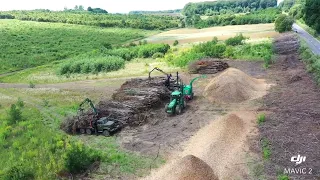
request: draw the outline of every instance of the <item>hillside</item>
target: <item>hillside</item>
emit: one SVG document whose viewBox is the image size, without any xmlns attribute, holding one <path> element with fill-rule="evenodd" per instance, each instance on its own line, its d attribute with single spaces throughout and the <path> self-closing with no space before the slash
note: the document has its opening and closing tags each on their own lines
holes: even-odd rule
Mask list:
<svg viewBox="0 0 320 180">
<path fill-rule="evenodd" d="M 54 61 L 61 60 L 89 52 L 98 51 L 109 44 L 113 46 L 121 45 L 127 42 L 145 37 L 151 34 L 155 33 L 155 31 L 149 31 L 125 28 L 103 28 L 79 25 L 73 25 L 58 23 L 34 22 L 28 22 L 16 20 L 0 20 L 0 29 L 1 33 L 0 40 L 0 60 L 3 64 L 0 68 L 0 74 L 46 64 Z"/>
</svg>

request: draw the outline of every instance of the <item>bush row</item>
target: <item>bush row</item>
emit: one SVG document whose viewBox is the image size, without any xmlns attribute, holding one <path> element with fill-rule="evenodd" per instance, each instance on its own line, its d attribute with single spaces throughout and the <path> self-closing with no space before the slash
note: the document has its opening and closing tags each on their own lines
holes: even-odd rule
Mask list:
<svg viewBox="0 0 320 180">
<path fill-rule="evenodd" d="M 151 57 L 155 54 L 157 53 L 161 53 L 163 54 L 167 53 L 170 48 L 171 47 L 167 44 L 146 44 L 142 45 L 129 47 L 125 47 L 116 49 L 109 49 L 105 51 L 106 54 L 115 56 L 119 56 L 128 61 L 135 58 L 139 57 L 140 58 L 147 58 Z"/>
<path fill-rule="evenodd" d="M 306 63 L 308 71 L 313 73 L 318 83 L 320 83 L 320 60 L 319 62 L 320 56 L 316 55 L 309 49 L 305 43 L 304 41 L 302 44 L 302 45 L 299 50 L 300 55 L 303 61 Z"/>
<path fill-rule="evenodd" d="M 273 53 L 272 46 L 271 42 L 265 42 L 257 44 L 243 44 L 243 40 L 247 38 L 241 35 L 238 35 L 225 41 L 229 44 L 229 46 L 224 43 L 218 43 L 218 40 L 215 38 L 211 41 L 197 45 L 190 49 L 177 55 L 173 54 L 174 53 L 169 53 L 165 56 L 165 60 L 172 64 L 180 67 L 184 67 L 193 61 L 198 60 L 204 57 L 221 58 L 241 59 L 254 60 L 263 60 L 266 64 L 266 68 L 271 62 L 271 58 Z"/>
<path fill-rule="evenodd" d="M 59 70 L 59 74 L 64 75 L 64 74 L 79 73 L 85 73 L 83 74 L 91 73 L 108 72 L 118 70 L 122 68 L 124 68 L 125 62 L 121 57 L 115 56 L 104 56 L 100 55 L 102 56 L 90 57 L 85 57 L 79 60 L 73 59 L 67 61 L 60 66 Z"/>
</svg>

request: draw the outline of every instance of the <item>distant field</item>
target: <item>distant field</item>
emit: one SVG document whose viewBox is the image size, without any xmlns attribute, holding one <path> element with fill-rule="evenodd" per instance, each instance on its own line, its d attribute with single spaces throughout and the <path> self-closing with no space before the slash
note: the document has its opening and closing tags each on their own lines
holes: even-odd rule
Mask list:
<svg viewBox="0 0 320 180">
<path fill-rule="evenodd" d="M 158 31 L 149 31 L 137 29 L 117 28 L 104 28 L 79 25 L 75 25 L 56 23 L 33 22 L 14 20 L 0 20 L 0 60 L 1 64 L 0 69 L 0 74 L 46 64 L 53 61 L 66 59 L 80 54 L 92 51 L 98 51 L 109 43 L 109 44 L 116 45 L 123 44 L 133 40 L 146 37 L 157 32 Z"/>
<path fill-rule="evenodd" d="M 224 40 L 231 37 L 237 35 L 235 34 L 242 33 L 246 36 L 252 39 L 269 38 L 275 37 L 278 33 L 274 31 L 274 24 L 264 24 L 246 25 L 242 25 L 226 26 L 216 27 L 201 29 L 188 28 L 172 30 L 168 31 L 146 38 L 147 41 L 153 43 L 165 43 L 172 44 L 176 39 L 181 43 L 190 43 L 207 41 L 212 40 L 212 38 L 216 36 L 220 40 Z"/>
</svg>

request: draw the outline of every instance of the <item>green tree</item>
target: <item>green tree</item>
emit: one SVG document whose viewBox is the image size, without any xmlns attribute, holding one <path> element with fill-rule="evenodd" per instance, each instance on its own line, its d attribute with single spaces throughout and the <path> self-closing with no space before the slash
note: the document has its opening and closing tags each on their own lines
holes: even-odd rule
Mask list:
<svg viewBox="0 0 320 180">
<path fill-rule="evenodd" d="M 21 120 L 22 118 L 22 113 L 20 109 L 18 108 L 17 107 L 15 104 L 12 104 L 10 109 L 8 113 L 8 120 L 9 124 L 14 124 Z"/>
<path fill-rule="evenodd" d="M 284 14 L 281 15 L 276 19 L 275 24 L 275 30 L 281 33 L 283 32 L 290 31 L 292 28 L 292 26 L 294 22 L 293 18 Z"/>
<path fill-rule="evenodd" d="M 178 39 L 177 41 L 176 39 L 173 44 L 173 46 L 177 46 L 179 43 Z"/>
</svg>

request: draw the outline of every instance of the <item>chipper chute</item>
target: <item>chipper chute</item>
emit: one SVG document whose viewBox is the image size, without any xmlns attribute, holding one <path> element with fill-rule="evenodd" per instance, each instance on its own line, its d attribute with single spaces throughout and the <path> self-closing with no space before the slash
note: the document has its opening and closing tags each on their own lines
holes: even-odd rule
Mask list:
<svg viewBox="0 0 320 180">
<path fill-rule="evenodd" d="M 201 78 L 205 78 L 208 76 L 204 75 L 200 75 L 202 76 L 199 76 L 191 80 L 189 85 L 187 85 L 183 86 L 183 90 L 184 96 L 186 100 L 192 100 L 194 96 L 193 87 L 193 83 L 197 80 Z"/>
</svg>

